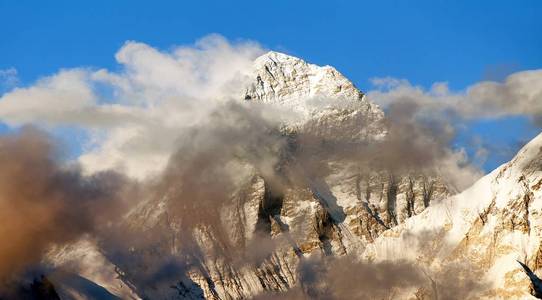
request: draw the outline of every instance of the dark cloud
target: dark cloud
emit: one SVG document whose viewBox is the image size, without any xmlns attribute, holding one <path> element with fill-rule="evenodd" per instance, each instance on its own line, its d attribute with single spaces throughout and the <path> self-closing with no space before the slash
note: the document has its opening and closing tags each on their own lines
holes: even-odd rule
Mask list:
<svg viewBox="0 0 542 300">
<path fill-rule="evenodd" d="M 333 171 L 329 167 L 329 162 L 333 161 L 356 165 L 360 173 L 385 172 L 399 176 L 407 176 L 413 174 L 437 177 L 441 177 L 452 191 L 460 191 L 467 187 L 483 174 L 476 166 L 471 164 L 466 154 L 459 149 L 453 149 L 452 144 L 456 135 L 456 128 L 452 122 L 453 118 L 440 115 L 433 116 L 424 114 L 424 108 L 417 102 L 407 98 L 402 101 L 394 102 L 387 107 L 385 119 L 379 124 L 385 134 L 377 138 L 366 138 L 360 137 L 360 132 L 371 126 L 370 121 L 359 117 L 343 120 L 342 124 L 332 127 L 324 121 L 318 119 L 307 122 L 295 136 L 292 159 L 301 167 L 301 176 L 318 177 L 323 178 Z M 342 114 L 338 113 L 330 117 L 345 119 Z"/>
<path fill-rule="evenodd" d="M 347 256 L 341 257 L 327 257 L 313 256 L 313 257 L 301 260 L 298 269 L 298 286 L 285 293 L 277 293 L 271 292 L 255 297 L 255 299 L 389 299 L 403 295 L 411 296 L 409 292 L 413 293 L 421 286 L 425 285 L 428 280 L 416 265 L 405 261 L 387 261 L 375 263 L 367 262 L 362 262 L 352 257 Z"/>
<path fill-rule="evenodd" d="M 41 132 L 31 128 L 24 128 L 18 133 L 0 136 L 0 218 L 1 222 L 0 231 L 0 281 L 7 282 L 40 264 L 43 255 L 51 246 L 71 242 L 85 233 L 92 233 L 101 230 L 116 219 L 122 209 L 121 193 L 125 190 L 123 177 L 112 173 L 104 173 L 89 177 L 83 177 L 78 169 L 59 165 L 59 158 L 53 141 Z"/>
</svg>

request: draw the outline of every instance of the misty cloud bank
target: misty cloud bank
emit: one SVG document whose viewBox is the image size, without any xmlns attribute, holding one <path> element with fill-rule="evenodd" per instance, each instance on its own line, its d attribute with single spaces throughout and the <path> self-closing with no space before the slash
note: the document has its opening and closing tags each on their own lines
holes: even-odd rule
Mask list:
<svg viewBox="0 0 542 300">
<path fill-rule="evenodd" d="M 163 52 L 142 43 L 128 41 L 114 57 L 122 67 L 118 72 L 101 69 L 82 68 L 62 70 L 56 74 L 41 79 L 29 87 L 17 88 L 3 95 L 0 100 L 0 118 L 11 127 L 31 123 L 50 128 L 61 126 L 74 126 L 86 130 L 90 137 L 79 160 L 88 173 L 109 169 L 121 170 L 133 177 L 142 178 L 158 172 L 164 168 L 168 158 L 175 148 L 178 136 L 181 131 L 204 120 L 215 107 L 227 100 L 241 98 L 243 84 L 250 80 L 247 76 L 254 59 L 264 52 L 260 46 L 251 42 L 229 43 L 222 37 L 213 35 L 200 40 L 193 46 L 174 47 L 169 52 Z"/>
<path fill-rule="evenodd" d="M 435 274 L 428 274 L 424 266 L 418 265 L 410 261 L 401 260 L 376 262 L 362 262 L 352 256 L 334 257 L 315 256 L 301 260 L 297 272 L 299 282 L 295 287 L 286 292 L 268 292 L 253 298 L 257 300 L 290 299 L 407 299 L 414 296 L 418 299 L 438 299 L 442 300 L 467 299 L 475 293 L 487 287 L 487 283 L 469 272 L 469 265 L 462 265 L 449 263 L 443 267 L 443 271 Z"/>
<path fill-rule="evenodd" d="M 368 96 L 374 101 L 386 109 L 398 104 L 409 105 L 417 107 L 416 118 L 423 120 L 438 120 L 457 131 L 468 126 L 468 122 L 483 120 L 497 120 L 512 117 L 526 117 L 536 131 L 540 128 L 540 118 L 542 114 L 541 100 L 542 96 L 542 70 L 529 70 L 510 74 L 502 82 L 490 81 L 483 81 L 475 83 L 460 91 L 451 91 L 446 82 L 436 82 L 428 89 L 413 85 L 408 80 L 392 78 L 376 78 L 372 80 L 375 89 L 369 92 Z M 492 141 L 487 141 L 486 146 L 477 136 L 471 136 L 470 147 L 475 157 L 471 157 L 470 161 L 477 161 L 478 166 L 482 164 L 487 157 L 489 152 L 503 152 L 503 144 L 498 147 L 492 146 Z M 521 140 L 518 133 L 518 140 L 509 142 L 509 151 L 503 155 L 510 157 L 516 153 L 525 141 Z"/>
<path fill-rule="evenodd" d="M 13 128 L 31 124 L 52 132 L 59 127 L 81 128 L 90 136 L 77 162 L 67 162 L 60 157 L 54 140 L 34 128 L 0 137 L 0 237 L 4 242 L 0 248 L 0 279 L 4 281 L 40 264 L 43 255 L 51 246 L 69 243 L 87 234 L 97 237 L 110 258 L 121 266 L 137 258 L 153 268 L 141 267 L 131 281 L 147 286 L 156 286 L 173 278 L 182 280 L 186 270 L 195 267 L 203 271 L 201 250 L 193 235 L 194 230 L 212 230 L 217 238 L 214 242 L 222 255 L 255 263 L 266 257 L 277 245 L 265 237 L 258 241 L 264 249 L 244 245 L 249 251 L 232 242 L 220 222 L 222 208 L 232 204 L 235 192 L 254 175 L 262 176 L 278 193 L 291 186 L 307 186 L 309 180 L 323 178 L 331 173 L 326 162 L 338 159 L 361 165 L 366 169 L 396 172 L 434 172 L 462 189 L 482 175 L 479 169 L 471 165 L 464 151 L 451 148 L 460 120 L 525 115 L 538 123 L 541 111 L 542 71 L 529 71 L 512 74 L 503 83 L 479 82 L 460 94 L 449 91 L 445 84 L 436 84 L 428 91 L 394 79 L 380 79 L 373 81 L 379 89 L 368 94 L 370 101 L 376 101 L 386 109 L 386 138 L 373 141 L 353 140 L 347 135 L 322 136 L 317 124 L 307 124 L 304 130 L 293 131 L 283 128 L 284 120 L 298 117 L 285 109 L 240 101 L 244 87 L 255 79 L 251 77 L 253 60 L 265 51 L 253 42 L 230 43 L 220 36 L 209 36 L 188 47 L 182 45 L 164 53 L 143 43 L 127 42 L 115 56 L 122 68 L 118 71 L 84 68 L 64 70 L 26 87 L 15 88 L 0 97 L 0 119 Z M 383 297 L 395 289 L 414 287 L 427 280 L 426 274 L 405 262 L 363 263 L 346 258 L 314 258 L 302 261 L 299 271 L 300 285 L 284 296 L 330 299 Z M 142 233 L 119 221 L 139 202 L 167 198 L 168 230 Z M 156 255 L 156 245 L 172 243 L 169 251 Z M 182 239 L 181 249 L 176 249 L 171 239 Z M 139 185 L 144 191 L 136 191 L 134 185 Z"/>
<path fill-rule="evenodd" d="M 414 86 L 405 80 L 390 78 L 376 78 L 371 81 L 377 89 L 368 93 L 372 100 L 385 107 L 400 102 L 413 103 L 418 105 L 421 109 L 420 113 L 427 117 L 431 115 L 442 114 L 463 119 L 496 118 L 511 116 L 527 116 L 537 123 L 542 111 L 542 105 L 539 101 L 542 97 L 542 70 L 528 70 L 514 73 L 506 77 L 503 82 L 483 81 L 470 85 L 462 92 L 454 92 L 449 90 L 447 83 L 443 82 L 434 83 L 428 91 L 418 86 Z"/>
<path fill-rule="evenodd" d="M 168 158 L 181 142 L 182 131 L 204 121 L 216 107 L 234 99 L 242 99 L 242 92 L 248 83 L 255 81 L 251 74 L 254 59 L 266 51 L 256 43 L 244 41 L 231 43 L 216 34 L 197 41 L 195 45 L 174 47 L 167 51 L 161 51 L 142 43 L 128 42 L 114 55 L 121 67 L 117 72 L 104 69 L 80 68 L 62 70 L 27 87 L 15 87 L 0 97 L 0 117 L 5 124 L 15 127 L 30 123 L 53 130 L 59 127 L 74 127 L 84 130 L 83 147 L 79 160 L 86 174 L 109 169 L 121 170 L 130 176 L 141 179 L 158 174 L 166 166 Z M 541 74 L 539 70 L 512 73 L 504 82 L 482 82 L 472 85 L 463 92 L 451 92 L 445 83 L 437 83 L 429 90 L 414 86 L 403 80 L 384 78 L 372 80 L 376 88 L 368 93 L 368 99 L 381 105 L 388 113 L 388 120 L 394 128 L 389 134 L 402 137 L 401 146 L 414 146 L 427 143 L 436 153 L 404 151 L 384 156 L 390 162 L 393 158 L 415 155 L 413 162 L 426 162 L 424 153 L 432 157 L 440 157 L 438 169 L 452 180 L 460 191 L 483 173 L 475 168 L 468 167 L 471 161 L 484 161 L 488 150 L 475 143 L 477 157 L 467 157 L 465 149 L 452 149 L 450 144 L 458 130 L 468 120 L 479 118 L 497 118 L 516 115 L 524 115 L 537 122 L 541 109 L 536 100 L 540 98 Z M 2 72 L 12 85 L 16 82 L 16 70 L 9 69 Z M 402 126 L 406 122 L 425 131 L 414 134 Z M 425 150 L 424 146 L 412 150 Z"/>
</svg>

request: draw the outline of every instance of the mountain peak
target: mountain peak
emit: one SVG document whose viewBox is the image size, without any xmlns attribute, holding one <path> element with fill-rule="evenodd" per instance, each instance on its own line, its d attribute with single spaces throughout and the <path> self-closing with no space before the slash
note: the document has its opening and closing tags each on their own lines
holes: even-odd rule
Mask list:
<svg viewBox="0 0 542 300">
<path fill-rule="evenodd" d="M 256 58 L 255 62 L 256 64 L 264 62 L 270 61 L 278 63 L 283 63 L 289 61 L 303 61 L 303 60 L 297 57 L 286 54 L 281 52 L 273 51 L 268 51 L 268 52 Z"/>
<path fill-rule="evenodd" d="M 278 103 L 295 107 L 303 106 L 299 101 L 304 101 L 310 98 L 321 98 L 327 100 L 334 100 L 342 98 L 352 100 L 364 100 L 363 93 L 355 87 L 353 83 L 334 68 L 330 66 L 320 66 L 308 63 L 302 59 L 279 52 L 270 51 L 256 59 L 254 63 L 254 80 L 245 91 L 245 100 L 262 102 L 267 103 Z"/>
</svg>

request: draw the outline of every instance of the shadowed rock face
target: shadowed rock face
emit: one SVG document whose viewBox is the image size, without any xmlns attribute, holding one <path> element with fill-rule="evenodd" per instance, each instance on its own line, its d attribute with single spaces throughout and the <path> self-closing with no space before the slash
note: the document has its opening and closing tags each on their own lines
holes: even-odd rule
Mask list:
<svg viewBox="0 0 542 300">
<path fill-rule="evenodd" d="M 39 277 L 33 279 L 30 283 L 19 282 L 12 285 L 9 291 L 0 294 L 0 299 L 5 300 L 61 300 L 54 286 L 47 277 L 42 275 Z"/>
<path fill-rule="evenodd" d="M 521 266 L 529 278 L 531 282 L 530 291 L 531 289 L 531 295 L 539 299 L 542 299 L 542 282 L 538 276 L 532 272 L 532 271 L 528 266 L 523 263 L 519 261 L 518 262 Z"/>
</svg>

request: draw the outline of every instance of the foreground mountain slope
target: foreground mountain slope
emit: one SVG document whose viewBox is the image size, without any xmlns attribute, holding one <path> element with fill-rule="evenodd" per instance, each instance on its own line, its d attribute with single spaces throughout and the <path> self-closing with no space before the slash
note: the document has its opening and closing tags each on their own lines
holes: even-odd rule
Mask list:
<svg viewBox="0 0 542 300">
<path fill-rule="evenodd" d="M 415 261 L 425 268 L 430 276 L 438 277 L 453 266 L 461 266 L 460 271 L 450 280 L 470 280 L 476 282 L 469 294 L 470 298 L 507 299 L 529 299 L 529 286 L 530 282 L 517 261 L 523 262 L 536 273 L 542 266 L 542 175 L 542 135 L 539 135 L 525 146 L 514 158 L 480 180 L 467 190 L 432 206 L 419 215 L 384 233 L 365 252 L 364 256 L 371 259 L 383 260 L 404 258 Z"/>
</svg>

